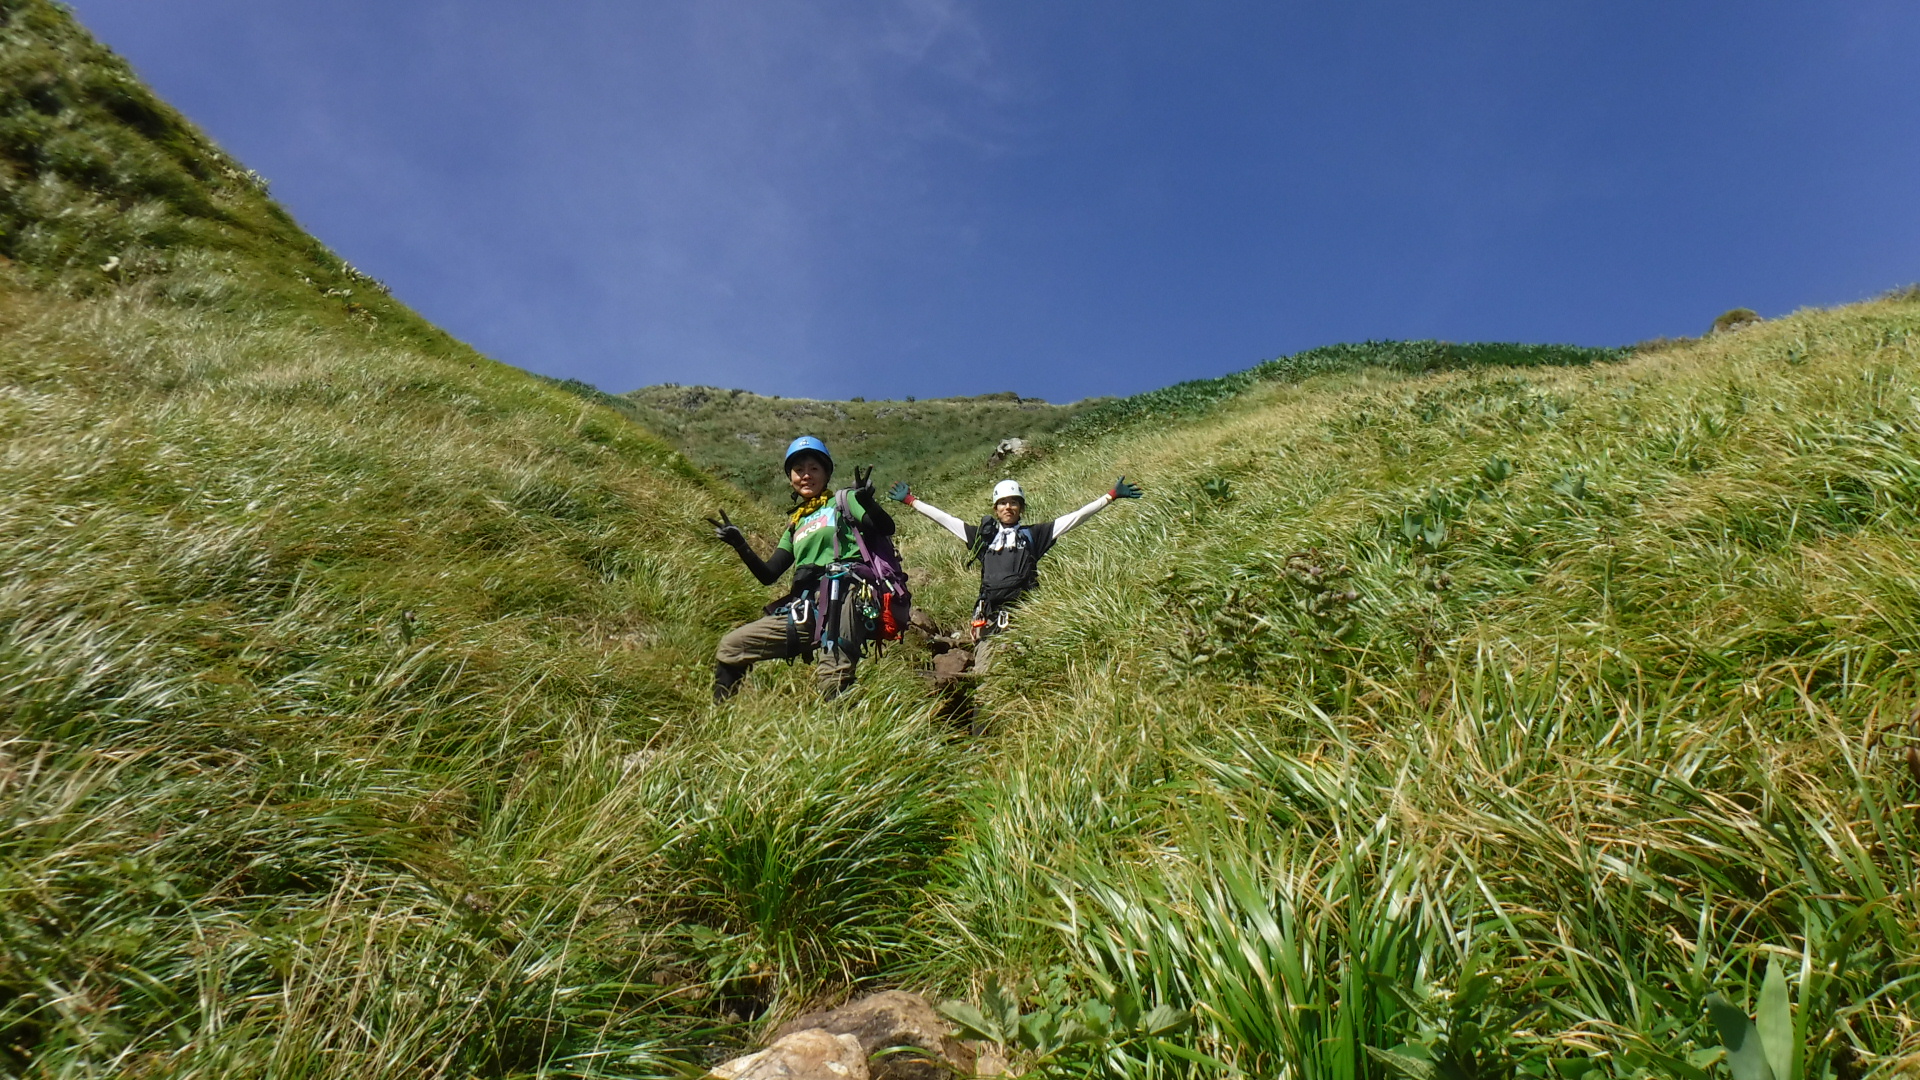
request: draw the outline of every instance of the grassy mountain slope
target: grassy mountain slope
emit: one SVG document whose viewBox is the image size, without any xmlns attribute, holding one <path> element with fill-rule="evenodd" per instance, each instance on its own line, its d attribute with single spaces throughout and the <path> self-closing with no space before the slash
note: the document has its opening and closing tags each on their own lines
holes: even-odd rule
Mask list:
<svg viewBox="0 0 1920 1080">
<path fill-rule="evenodd" d="M 1596 367 L 1427 371 L 1345 367 L 1300 381 L 1256 380 L 1173 423 L 1103 426 L 1022 467 L 1037 516 L 1073 508 L 1125 470 L 1149 489 L 1065 538 L 981 700 L 995 733 L 970 743 L 939 722 L 903 648 L 869 664 L 853 701 L 816 706 L 806 670 L 770 665 L 726 708 L 703 705 L 713 640 L 765 598 L 698 521 L 715 504 L 746 515 L 763 548 L 778 521 L 603 403 L 483 359 L 424 324 L 297 229 L 251 180 L 46 2 L 0 1 L 0 652 L 0 1073 L 37 1076 L 652 1077 L 694 1070 L 811 1000 L 882 980 L 967 995 L 995 971 L 1045 1013 L 1134 998 L 1194 1009 L 1193 1029 L 1060 1048 L 1034 1067 L 1076 1073 L 1325 1076 L 1424 1075 L 1367 1053 L 1425 1054 L 1440 1075 L 1725 1076 L 1701 1002 L 1710 987 L 1752 1012 L 1769 958 L 1782 962 L 1803 1076 L 1901 1075 L 1920 1059 L 1917 794 L 1904 765 L 1920 597 L 1914 497 L 1920 482 L 1920 303 L 1912 296 L 1786 319 Z M 951 621 L 972 592 L 952 540 L 909 515 L 904 536 L 923 599 Z M 977 477 L 911 475 L 957 513 L 981 509 Z"/>
<path fill-rule="evenodd" d="M 724 925 L 737 898 L 706 869 L 702 830 L 739 790 L 791 792 L 781 810 L 805 805 L 808 746 L 776 747 L 781 733 L 738 713 L 739 738 L 676 747 L 704 706 L 714 637 L 763 602 L 730 553 L 705 543 L 701 512 L 739 499 L 623 416 L 477 355 L 430 327 L 300 231 L 253 181 L 50 4 L 7 2 L 0 6 L 0 623 L 0 1074 L 47 1076 L 659 1075 L 663 1049 L 700 1054 L 737 1007 L 709 999 L 697 925 Z M 870 724 L 831 749 L 854 761 L 896 757 L 912 720 Z M 857 893 L 875 913 L 839 920 L 834 940 L 861 941 L 891 893 Z M 944 804 L 933 798 L 898 828 L 922 848 Z M 850 787 L 835 811 L 861 827 L 871 822 Z"/>
<path fill-rule="evenodd" d="M 849 461 L 883 463 L 889 474 L 926 486 L 970 481 L 976 486 L 1024 467 L 1024 460 L 990 465 L 985 459 L 1003 438 L 1027 439 L 1037 456 L 1131 427 L 1189 421 L 1262 385 L 1372 368 L 1411 373 L 1490 367 L 1573 366 L 1617 361 L 1629 350 L 1506 343 L 1452 343 L 1429 341 L 1371 341 L 1320 347 L 1277 358 L 1225 376 L 1193 380 L 1122 398 L 1094 398 L 1059 406 L 1009 393 L 913 401 L 833 401 L 768 397 L 741 390 L 671 384 L 645 387 L 614 399 L 577 382 L 568 386 L 589 399 L 606 400 L 671 441 L 702 467 L 780 506 L 787 490 L 770 462 L 796 433 L 817 433 Z"/>
<path fill-rule="evenodd" d="M 1920 627 L 1920 293 L 1796 316 L 1594 367 L 1468 371 L 1415 377 L 1374 369 L 1255 387 L 1193 424 L 1121 430 L 1035 464 L 1024 477 L 1040 517 L 1073 507 L 1122 471 L 1143 481 L 1149 499 L 1104 510 L 1051 555 L 1044 590 L 1019 615 L 1008 660 L 979 694 L 1001 731 L 918 929 L 928 978 L 994 968 L 1086 997 L 1131 992 L 1198 1011 L 1187 1045 L 1251 1076 L 1386 1076 L 1365 1046 L 1451 1063 L 1456 1075 L 1725 1076 L 1702 1002 L 1713 989 L 1751 1011 L 1770 959 L 1783 964 L 1804 1076 L 1906 1075 L 1920 1063 L 1920 767 L 1908 765 Z M 908 526 L 908 559 L 939 577 L 925 591 L 962 603 L 969 588 L 947 537 L 924 520 Z M 1136 1044 L 1125 1056 L 1180 1071 L 1187 1059 Z M 977 492 L 929 490 L 940 506 L 976 508 Z"/>
<path fill-rule="evenodd" d="M 1056 441 L 1072 443 L 1150 423 L 1164 424 L 1195 418 L 1268 382 L 1299 382 L 1312 377 L 1372 368 L 1409 374 L 1490 367 L 1576 366 L 1622 360 L 1630 350 L 1559 345 L 1535 345 L 1512 343 L 1455 343 L 1432 341 L 1371 341 L 1323 346 L 1269 360 L 1248 369 L 1215 378 L 1195 379 L 1115 400 L 1101 402 L 1074 417 L 1057 432 Z"/>
<path fill-rule="evenodd" d="M 1053 433 L 1099 400 L 1059 405 L 1006 393 L 956 398 L 897 401 L 833 401 L 770 397 L 744 391 L 695 386 L 662 385 L 642 388 L 624 395 L 638 421 L 672 441 L 699 465 L 777 505 L 785 505 L 787 489 L 779 474 L 778 459 L 789 441 L 801 433 L 823 437 L 843 465 L 883 463 L 890 476 L 920 480 L 953 477 L 987 478 L 995 470 L 985 461 L 1001 440 L 1015 436 L 1031 441 Z"/>
<path fill-rule="evenodd" d="M 59 7 L 34 0 L 10 0 L 0 5 L 0 256 L 6 260 L 10 285 L 73 297 L 134 296 L 252 319 L 299 315 L 318 326 L 378 328 L 386 341 L 403 339 L 427 349 L 456 348 L 448 338 L 391 300 L 381 285 L 359 273 L 301 230 L 266 194 L 266 182 L 220 150 L 142 86 L 126 65 L 79 30 Z"/>
</svg>

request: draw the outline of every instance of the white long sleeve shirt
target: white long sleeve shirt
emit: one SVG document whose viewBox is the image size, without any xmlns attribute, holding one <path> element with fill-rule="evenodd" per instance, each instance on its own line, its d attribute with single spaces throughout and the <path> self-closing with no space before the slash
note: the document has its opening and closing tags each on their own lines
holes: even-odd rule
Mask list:
<svg viewBox="0 0 1920 1080">
<path fill-rule="evenodd" d="M 986 525 L 968 523 L 914 496 L 909 496 L 908 505 L 954 535 L 972 550 L 979 550 L 982 572 L 981 598 L 995 607 L 1010 602 L 1037 585 L 1037 562 L 1063 534 L 1113 501 L 1111 493 L 1104 493 L 1083 507 L 1053 520 L 1030 525 L 1024 522 L 1006 527 L 991 519 Z M 980 538 L 986 530 L 991 530 L 983 544 Z"/>
</svg>

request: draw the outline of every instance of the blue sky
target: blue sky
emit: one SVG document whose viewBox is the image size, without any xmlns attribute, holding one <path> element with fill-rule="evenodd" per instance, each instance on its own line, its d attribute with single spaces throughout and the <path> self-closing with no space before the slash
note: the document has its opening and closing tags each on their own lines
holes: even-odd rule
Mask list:
<svg viewBox="0 0 1920 1080">
<path fill-rule="evenodd" d="M 78 17 L 224 146 L 272 181 L 274 194 L 319 237 L 434 321 L 502 361 L 618 391 L 669 380 L 813 397 L 922 397 L 1008 390 L 1060 400 L 1139 391 L 1331 342 L 1379 337 L 1618 344 L 1701 332 L 1721 310 L 1746 305 L 1766 315 L 1859 299 L 1920 277 L 1920 5 L 1901 0 L 1831 2 L 1155 3 L 928 0 L 513 0 L 71 0 Z"/>
</svg>

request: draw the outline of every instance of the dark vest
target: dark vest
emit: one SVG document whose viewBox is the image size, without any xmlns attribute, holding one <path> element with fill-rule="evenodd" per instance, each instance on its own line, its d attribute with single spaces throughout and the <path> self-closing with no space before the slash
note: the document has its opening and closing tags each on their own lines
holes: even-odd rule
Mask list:
<svg viewBox="0 0 1920 1080">
<path fill-rule="evenodd" d="M 980 561 L 982 572 L 980 599 L 995 607 L 1011 603 L 1038 586 L 1038 562 L 1046 546 L 1037 539 L 1032 528 L 1025 525 L 1016 527 L 1017 542 L 1013 547 L 995 551 L 987 550 L 999 531 L 999 523 L 994 518 L 987 518 L 979 525 L 974 555 Z"/>
</svg>

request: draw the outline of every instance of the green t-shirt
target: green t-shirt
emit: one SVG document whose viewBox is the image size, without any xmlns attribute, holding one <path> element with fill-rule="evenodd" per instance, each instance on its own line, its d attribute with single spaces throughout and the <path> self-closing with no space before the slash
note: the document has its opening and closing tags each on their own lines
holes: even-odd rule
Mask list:
<svg viewBox="0 0 1920 1080">
<path fill-rule="evenodd" d="M 805 516 L 782 536 L 777 548 L 794 554 L 796 568 L 813 566 L 825 567 L 834 561 L 834 532 L 839 531 L 841 559 L 858 559 L 858 543 L 853 533 L 853 522 L 865 521 L 866 511 L 857 498 L 850 495 L 846 499 L 852 521 L 841 520 L 836 507 L 837 498 L 830 498 L 825 505 Z"/>
</svg>

